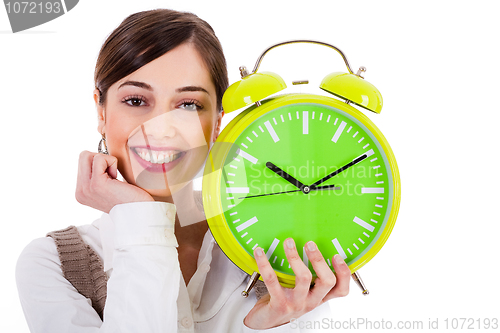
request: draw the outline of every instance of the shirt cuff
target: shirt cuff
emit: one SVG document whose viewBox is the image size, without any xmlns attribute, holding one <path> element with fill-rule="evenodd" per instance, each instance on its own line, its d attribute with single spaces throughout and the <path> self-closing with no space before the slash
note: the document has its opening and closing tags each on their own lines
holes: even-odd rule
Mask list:
<svg viewBox="0 0 500 333">
<path fill-rule="evenodd" d="M 114 223 L 114 245 L 116 249 L 137 245 L 151 245 L 170 246 L 177 247 L 178 245 L 174 232 L 176 208 L 174 204 L 162 202 L 135 202 L 123 204 L 115 205 L 108 214 Z"/>
</svg>

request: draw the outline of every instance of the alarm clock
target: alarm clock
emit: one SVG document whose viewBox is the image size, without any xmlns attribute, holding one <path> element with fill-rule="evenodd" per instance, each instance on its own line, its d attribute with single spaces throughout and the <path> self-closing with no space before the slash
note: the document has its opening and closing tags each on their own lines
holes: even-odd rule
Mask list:
<svg viewBox="0 0 500 333">
<path fill-rule="evenodd" d="M 260 275 L 252 251 L 258 246 L 263 249 L 282 286 L 294 287 L 295 276 L 285 256 L 283 241 L 287 238 L 293 238 L 304 263 L 316 277 L 304 249 L 305 243 L 313 239 L 332 270 L 331 258 L 336 254 L 341 255 L 365 295 L 369 292 L 356 272 L 377 254 L 388 238 L 395 224 L 400 204 L 400 179 L 395 157 L 386 139 L 372 121 L 354 106 L 379 114 L 383 105 L 381 93 L 361 76 L 367 69 L 363 67 L 354 74 L 344 53 L 336 47 L 327 43 L 308 40 L 295 40 L 272 45 L 261 54 L 252 72 L 240 67 L 242 79 L 229 87 L 223 97 L 223 108 L 226 114 L 244 108 L 223 130 L 209 153 L 204 171 L 202 192 L 204 208 L 210 230 L 221 249 L 232 262 L 252 277 L 242 295 L 246 296 Z M 273 72 L 257 72 L 266 53 L 276 47 L 293 43 L 313 43 L 332 48 L 341 55 L 349 73 L 337 72 L 326 75 L 319 88 L 335 96 L 329 97 L 320 95 L 299 93 L 275 95 L 287 87 L 284 80 Z"/>
</svg>

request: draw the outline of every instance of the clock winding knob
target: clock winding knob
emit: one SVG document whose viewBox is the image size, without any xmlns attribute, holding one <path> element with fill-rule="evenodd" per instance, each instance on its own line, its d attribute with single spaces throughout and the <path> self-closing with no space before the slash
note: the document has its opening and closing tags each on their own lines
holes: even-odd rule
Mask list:
<svg viewBox="0 0 500 333">
<path fill-rule="evenodd" d="M 249 75 L 249 73 L 246 67 L 247 66 L 241 66 L 239 67 L 241 78 L 243 78 Z"/>
<path fill-rule="evenodd" d="M 364 79 L 364 78 L 361 74 L 365 72 L 366 72 L 367 68 L 366 70 L 366 67 L 363 66 L 359 67 L 359 68 L 356 74 L 357 76 Z"/>
</svg>

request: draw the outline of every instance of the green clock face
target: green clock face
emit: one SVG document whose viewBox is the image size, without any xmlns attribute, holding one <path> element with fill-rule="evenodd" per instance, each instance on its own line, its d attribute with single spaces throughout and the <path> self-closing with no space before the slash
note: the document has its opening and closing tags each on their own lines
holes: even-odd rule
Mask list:
<svg viewBox="0 0 500 333">
<path fill-rule="evenodd" d="M 305 264 L 313 271 L 303 248 L 307 241 L 314 240 L 330 266 L 332 256 L 338 253 L 350 264 L 360 259 L 376 243 L 388 221 L 394 194 L 390 164 L 377 135 L 373 133 L 359 120 L 348 113 L 331 106 L 313 103 L 301 103 L 277 107 L 249 123 L 236 139 L 225 160 L 220 179 L 220 201 L 224 217 L 234 238 L 249 255 L 253 256 L 253 249 L 258 246 L 262 247 L 274 269 L 284 274 L 294 275 L 283 250 L 283 241 L 289 237 L 293 238 Z"/>
</svg>

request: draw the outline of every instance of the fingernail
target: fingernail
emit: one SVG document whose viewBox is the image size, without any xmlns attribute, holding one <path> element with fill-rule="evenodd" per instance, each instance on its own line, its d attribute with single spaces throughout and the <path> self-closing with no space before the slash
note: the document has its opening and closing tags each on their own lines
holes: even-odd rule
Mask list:
<svg viewBox="0 0 500 333">
<path fill-rule="evenodd" d="M 338 264 L 340 264 L 345 263 L 342 257 L 338 254 L 337 253 L 334 257 L 335 262 Z"/>
<path fill-rule="evenodd" d="M 257 247 L 255 251 L 255 255 L 260 256 L 264 255 L 263 249 L 259 247 Z"/>
<path fill-rule="evenodd" d="M 307 244 L 307 247 L 309 251 L 313 251 L 317 250 L 317 246 L 316 245 L 313 241 L 309 241 Z"/>
<path fill-rule="evenodd" d="M 285 244 L 288 249 L 294 249 L 295 245 L 294 241 L 292 241 L 294 240 L 290 238 L 286 240 L 285 239 Z"/>
</svg>

